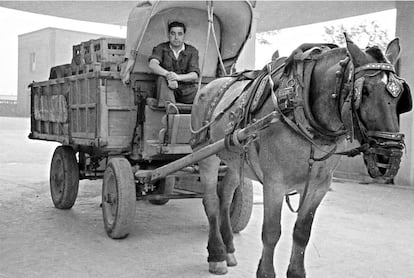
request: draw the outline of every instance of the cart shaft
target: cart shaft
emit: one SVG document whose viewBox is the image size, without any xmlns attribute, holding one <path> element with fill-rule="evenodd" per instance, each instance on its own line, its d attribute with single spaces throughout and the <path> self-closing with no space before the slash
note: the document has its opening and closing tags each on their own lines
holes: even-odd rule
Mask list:
<svg viewBox="0 0 414 278">
<path fill-rule="evenodd" d="M 219 152 L 225 148 L 225 140 L 224 138 L 214 143 L 209 145 L 208 145 L 186 156 L 173 162 L 151 171 L 139 171 L 135 173 L 137 179 L 144 178 L 149 179 L 148 182 L 152 183 L 159 179 L 163 178 L 183 168 L 208 157 Z M 278 113 L 275 111 L 260 119 L 255 122 L 240 130 L 236 130 L 235 136 L 236 136 L 238 141 L 241 142 L 246 139 L 253 134 L 262 129 L 266 128 L 269 124 L 278 122 L 280 119 Z"/>
</svg>

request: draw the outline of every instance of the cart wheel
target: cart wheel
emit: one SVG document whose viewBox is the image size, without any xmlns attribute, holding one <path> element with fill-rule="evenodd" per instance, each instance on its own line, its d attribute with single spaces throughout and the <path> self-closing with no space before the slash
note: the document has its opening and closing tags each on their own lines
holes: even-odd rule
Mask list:
<svg viewBox="0 0 414 278">
<path fill-rule="evenodd" d="M 247 225 L 249 221 L 252 212 L 253 202 L 253 187 L 252 180 L 248 179 L 245 179 L 243 185 L 241 185 L 236 189 L 230 209 L 230 217 L 232 229 L 234 233 L 238 233 L 244 229 Z"/>
<path fill-rule="evenodd" d="M 73 148 L 69 146 L 60 146 L 55 149 L 52 159 L 50 170 L 50 187 L 52 200 L 56 208 L 63 209 L 70 209 L 74 204 L 77 196 L 79 184 L 79 169 Z"/>
<path fill-rule="evenodd" d="M 175 177 L 167 177 L 162 179 L 156 183 L 157 186 L 157 190 L 153 193 L 156 194 L 171 194 L 173 191 L 174 186 L 175 182 Z M 149 202 L 152 204 L 157 205 L 165 205 L 167 202 L 168 204 L 169 199 L 158 199 L 160 200 L 153 199 L 151 200 L 150 198 Z"/>
<path fill-rule="evenodd" d="M 129 233 L 130 227 L 134 220 L 136 201 L 136 190 L 134 176 L 130 164 L 126 158 L 111 158 L 105 171 L 103 179 L 102 198 L 102 210 L 105 230 L 110 238 L 117 239 L 125 238 Z"/>
</svg>

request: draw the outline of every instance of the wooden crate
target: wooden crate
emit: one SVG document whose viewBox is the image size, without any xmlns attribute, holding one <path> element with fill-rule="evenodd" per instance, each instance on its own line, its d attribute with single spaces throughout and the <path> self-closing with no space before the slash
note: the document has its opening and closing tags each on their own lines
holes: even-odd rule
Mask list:
<svg viewBox="0 0 414 278">
<path fill-rule="evenodd" d="M 85 63 L 82 52 L 82 48 L 81 44 L 76 44 L 78 45 L 73 45 L 72 50 L 73 50 L 72 59 L 72 65 L 80 65 Z"/>
<path fill-rule="evenodd" d="M 90 41 L 82 42 L 81 45 L 81 54 L 83 57 L 84 63 L 86 64 L 90 64 L 94 62 L 96 62 L 93 58 L 93 54 L 92 41 L 94 40 L 88 40 Z"/>
<path fill-rule="evenodd" d="M 94 59 L 96 59 L 96 62 L 109 62 L 120 63 L 124 61 L 125 51 L 125 39 L 117 38 L 99 38 L 99 39 L 92 41 L 92 47 L 94 55 Z"/>
<path fill-rule="evenodd" d="M 106 66 L 114 64 L 118 65 L 124 61 L 125 51 L 125 39 L 119 38 L 108 38 L 104 37 L 102 38 L 89 40 L 76 45 L 73 45 L 72 50 L 73 51 L 72 58 L 72 64 L 75 68 L 76 66 L 81 67 L 86 64 L 93 64 L 100 63 Z"/>
<path fill-rule="evenodd" d="M 63 65 L 59 65 L 51 68 L 50 72 L 49 79 L 54 79 L 66 77 L 72 75 L 72 64 L 65 64 Z"/>
</svg>

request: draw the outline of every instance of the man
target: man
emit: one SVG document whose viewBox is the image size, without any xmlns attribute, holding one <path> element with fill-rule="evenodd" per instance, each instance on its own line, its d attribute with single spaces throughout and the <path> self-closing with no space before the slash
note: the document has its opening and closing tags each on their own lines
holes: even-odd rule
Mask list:
<svg viewBox="0 0 414 278">
<path fill-rule="evenodd" d="M 168 37 L 169 41 L 160 44 L 154 47 L 152 54 L 149 58 L 149 68 L 156 74 L 161 76 L 157 83 L 159 95 L 158 96 L 158 105 L 161 107 L 165 106 L 166 101 L 190 104 L 193 102 L 197 90 L 197 86 L 195 82 L 198 78 L 200 74 L 198 52 L 196 48 L 184 42 L 186 30 L 186 26 L 182 22 L 173 21 L 168 26 Z"/>
</svg>

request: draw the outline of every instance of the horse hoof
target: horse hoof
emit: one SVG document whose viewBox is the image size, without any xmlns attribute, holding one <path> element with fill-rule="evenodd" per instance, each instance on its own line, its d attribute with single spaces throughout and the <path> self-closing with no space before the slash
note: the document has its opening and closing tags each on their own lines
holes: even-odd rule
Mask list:
<svg viewBox="0 0 414 278">
<path fill-rule="evenodd" d="M 223 262 L 209 262 L 209 272 L 216 275 L 223 275 L 227 273 L 227 266 L 226 261 L 221 261 Z"/>
<path fill-rule="evenodd" d="M 237 261 L 235 256 L 234 253 L 227 253 L 226 258 L 227 266 L 232 267 L 237 265 Z"/>
</svg>

